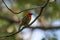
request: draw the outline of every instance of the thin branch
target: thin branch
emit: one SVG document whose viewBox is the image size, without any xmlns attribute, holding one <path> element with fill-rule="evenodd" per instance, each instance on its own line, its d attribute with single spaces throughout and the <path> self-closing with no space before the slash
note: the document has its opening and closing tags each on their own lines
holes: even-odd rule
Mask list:
<svg viewBox="0 0 60 40">
<path fill-rule="evenodd" d="M 33 24 L 41 15 L 43 11 L 43 10 L 47 5 L 49 2 L 49 0 L 47 0 L 47 1 L 41 8 L 41 10 L 38 16 L 28 25 L 26 26 L 28 27 L 29 26 Z M 22 29 L 17 32 L 14 33 L 9 35 L 3 36 L 1 37 L 9 37 L 14 35 L 20 32 L 25 28 L 27 28 L 25 27 L 22 28 Z"/>
<path fill-rule="evenodd" d="M 4 0 L 2 0 L 2 1 L 9 11 L 10 11 L 15 14 L 16 12 L 13 11 L 9 8 L 8 7 L 5 3 Z"/>
<path fill-rule="evenodd" d="M 41 27 L 37 26 L 39 27 L 24 27 L 20 30 L 19 31 L 9 35 L 4 35 L 6 36 L 2 35 L 4 36 L 0 36 L 0 38 L 5 37 L 10 37 L 15 35 L 20 32 L 25 28 L 37 29 L 48 30 L 59 29 L 60 29 L 60 26 L 56 27 L 45 27 L 39 26 Z"/>
<path fill-rule="evenodd" d="M 37 8 L 42 8 L 39 6 L 32 8 L 26 9 L 19 12 L 15 12 L 8 7 L 4 1 L 5 0 L 2 0 L 2 1 L 5 5 L 9 11 L 10 11 L 14 14 L 18 14 L 25 11 L 31 10 Z M 44 7 L 44 6 L 45 5 L 41 6 Z"/>
<path fill-rule="evenodd" d="M 14 14 L 20 14 L 22 12 L 30 10 L 37 8 L 40 8 L 40 6 L 36 7 L 23 10 L 19 12 L 15 12 L 8 7 L 4 1 L 5 0 L 2 0 L 2 1 L 9 11 L 10 11 Z"/>
<path fill-rule="evenodd" d="M 17 32 L 13 33 L 9 35 L 6 35 L 0 36 L 0 38 L 4 37 L 8 37 L 13 36 L 18 33 L 22 31 L 25 27 L 22 28 L 22 29 Z"/>
<path fill-rule="evenodd" d="M 37 26 L 35 27 L 26 27 L 28 28 L 37 29 L 48 30 L 59 29 L 60 29 L 60 26 L 55 26 L 57 27 L 52 26 L 46 27 L 41 26 Z"/>
<path fill-rule="evenodd" d="M 38 8 L 42 8 L 39 6 L 36 7 L 27 9 L 21 11 L 16 14 L 18 14 L 22 12 L 34 9 Z"/>
<path fill-rule="evenodd" d="M 47 1 L 41 8 L 41 10 L 39 14 L 29 25 L 29 26 L 33 24 L 41 15 L 43 11 L 43 10 L 47 5 L 49 2 L 49 0 L 47 0 Z"/>
</svg>

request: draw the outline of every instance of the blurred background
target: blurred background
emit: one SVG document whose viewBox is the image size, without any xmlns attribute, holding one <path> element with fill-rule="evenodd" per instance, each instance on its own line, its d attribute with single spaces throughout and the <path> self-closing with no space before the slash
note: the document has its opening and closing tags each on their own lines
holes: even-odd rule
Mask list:
<svg viewBox="0 0 60 40">
<path fill-rule="evenodd" d="M 0 38 L 0 40 L 60 40 L 60 29 L 51 29 L 53 30 L 49 29 L 45 29 L 47 30 L 43 29 L 35 28 L 36 29 L 28 28 L 23 29 L 25 30 L 21 30 L 23 31 L 13 36 L 5 38 Z M 44 10 L 41 16 L 42 17 L 40 17 L 30 26 L 33 27 L 47 27 L 45 28 L 50 27 L 60 27 L 60 0 L 50 0 L 49 3 Z M 14 14 L 8 10 L 4 4 L 3 4 L 2 0 L 0 0 L 0 36 L 4 35 L 8 35 L 12 33 L 19 31 L 18 30 L 19 25 L 16 23 L 18 20 L 18 18 L 24 18 L 22 17 L 26 14 L 24 13 L 28 11 L 26 11 L 19 14 Z M 25 9 L 28 9 L 34 7 L 41 6 L 48 0 L 4 0 L 7 6 L 15 12 L 19 12 Z M 28 10 L 34 14 L 33 16 L 32 14 L 32 18 L 31 23 L 36 17 L 36 15 L 37 17 L 40 11 L 40 9 L 39 8 L 35 8 L 37 9 Z"/>
</svg>

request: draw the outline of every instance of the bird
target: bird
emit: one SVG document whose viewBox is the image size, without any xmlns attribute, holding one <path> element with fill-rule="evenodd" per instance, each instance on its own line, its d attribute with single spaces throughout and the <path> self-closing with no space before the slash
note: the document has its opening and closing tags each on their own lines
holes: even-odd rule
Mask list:
<svg viewBox="0 0 60 40">
<path fill-rule="evenodd" d="M 19 23 L 19 29 L 18 29 L 19 31 L 22 26 L 26 27 L 29 23 L 30 22 L 32 17 L 32 13 L 28 12 L 26 14 L 22 19 L 23 20 L 19 20 L 18 25 Z"/>
</svg>

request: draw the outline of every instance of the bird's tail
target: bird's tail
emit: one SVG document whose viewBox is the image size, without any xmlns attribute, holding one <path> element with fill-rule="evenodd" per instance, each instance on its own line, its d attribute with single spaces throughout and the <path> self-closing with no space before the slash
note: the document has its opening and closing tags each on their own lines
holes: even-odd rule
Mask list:
<svg viewBox="0 0 60 40">
<path fill-rule="evenodd" d="M 20 19 L 18 22 L 19 26 L 18 30 L 22 29 L 22 21 Z"/>
</svg>

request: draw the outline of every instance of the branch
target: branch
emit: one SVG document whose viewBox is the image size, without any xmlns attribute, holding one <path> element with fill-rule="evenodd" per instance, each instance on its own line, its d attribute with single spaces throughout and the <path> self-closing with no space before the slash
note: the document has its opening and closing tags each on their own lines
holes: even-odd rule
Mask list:
<svg viewBox="0 0 60 40">
<path fill-rule="evenodd" d="M 36 7 L 27 9 L 21 11 L 16 14 L 18 14 L 22 12 L 34 9 L 38 8 L 42 8 L 39 6 Z"/>
<path fill-rule="evenodd" d="M 41 10 L 39 14 L 29 25 L 29 26 L 33 24 L 41 15 L 43 11 L 43 10 L 47 5 L 49 2 L 49 0 L 47 0 L 47 1 L 41 8 Z"/>
<path fill-rule="evenodd" d="M 2 1 L 9 11 L 10 11 L 15 14 L 16 12 L 13 11 L 9 8 L 8 7 L 5 3 L 4 0 L 2 0 Z"/>
<path fill-rule="evenodd" d="M 18 33 L 20 32 L 25 28 L 37 29 L 48 30 L 59 29 L 60 29 L 60 26 L 56 27 L 50 27 L 52 26 L 48 27 L 39 26 L 37 27 L 24 27 L 20 30 L 19 31 L 9 35 L 4 36 L 0 36 L 0 38 L 4 37 L 8 37 L 13 36 Z"/>
<path fill-rule="evenodd" d="M 55 26 L 57 27 L 52 26 L 46 27 L 41 26 L 37 26 L 35 27 L 26 27 L 28 28 L 37 29 L 48 30 L 59 29 L 60 29 L 60 26 Z"/>
<path fill-rule="evenodd" d="M 20 30 L 19 31 L 9 35 L 3 36 L 1 37 L 9 37 L 14 35 L 20 32 L 25 28 L 30 26 L 31 25 L 40 17 L 42 13 L 44 8 L 46 7 L 49 2 L 49 0 L 47 0 L 47 1 L 41 8 L 41 10 L 39 14 L 30 24 L 25 27 L 24 27 Z M 22 10 L 22 12 L 23 12 L 23 11 Z M 20 13 L 20 12 L 19 11 L 19 13 Z"/>
<path fill-rule="evenodd" d="M 13 33 L 9 35 L 6 35 L 0 36 L 0 38 L 4 37 L 8 37 L 13 36 L 18 33 L 22 31 L 25 27 L 22 28 L 22 29 L 17 32 Z"/>
<path fill-rule="evenodd" d="M 40 8 L 40 6 L 39 6 L 32 8 L 26 9 L 19 12 L 15 12 L 8 7 L 4 1 L 5 0 L 2 0 L 2 1 L 9 11 L 10 11 L 14 14 L 18 14 L 25 11 L 31 10 L 36 8 Z"/>
</svg>

